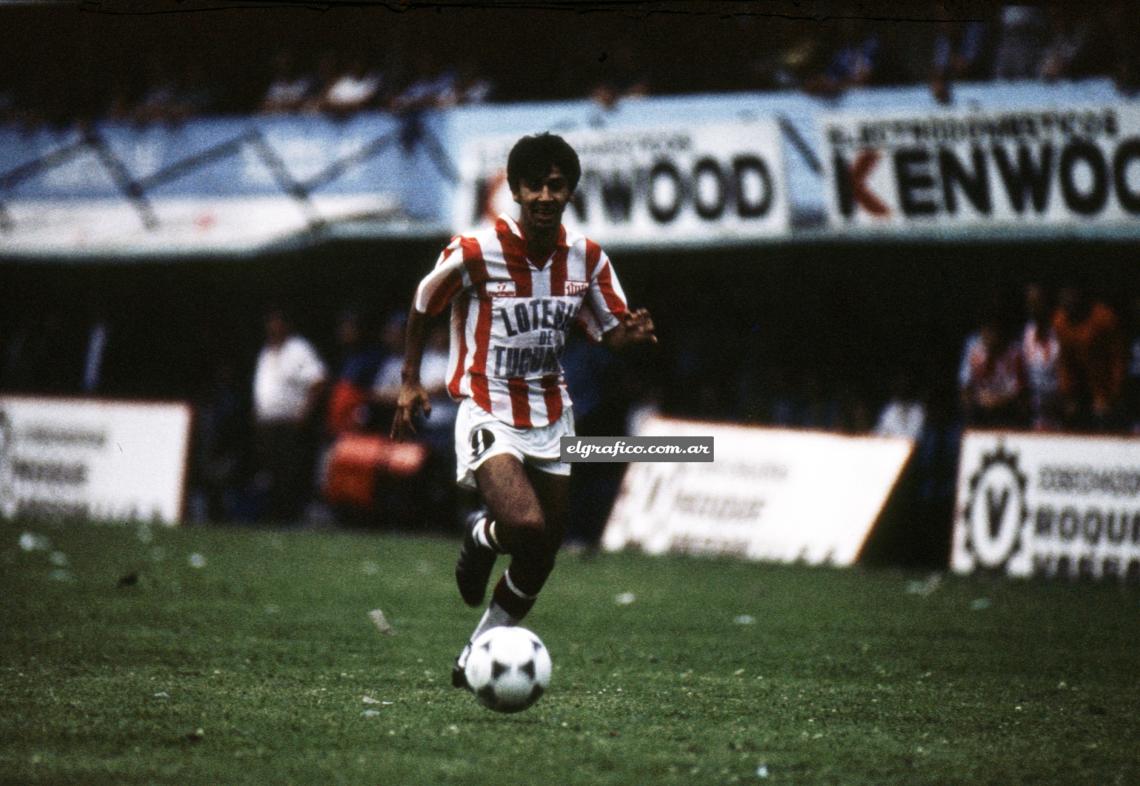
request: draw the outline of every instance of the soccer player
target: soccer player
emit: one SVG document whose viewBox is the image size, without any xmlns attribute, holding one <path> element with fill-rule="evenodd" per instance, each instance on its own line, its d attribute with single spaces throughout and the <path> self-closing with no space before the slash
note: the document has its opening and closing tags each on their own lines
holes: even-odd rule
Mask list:
<svg viewBox="0 0 1140 786">
<path fill-rule="evenodd" d="M 459 486 L 478 491 L 485 507 L 468 517 L 455 574 L 460 594 L 469 607 L 481 606 L 497 555 L 510 554 L 510 563 L 493 590 L 491 601 L 455 664 L 451 678 L 455 687 L 466 687 L 463 670 L 473 640 L 492 627 L 517 624 L 527 615 L 551 572 L 564 533 L 570 466 L 560 460 L 560 437 L 574 435 L 573 413 L 559 359 L 568 333 L 575 323 L 613 349 L 656 342 L 653 322 L 647 309 L 630 310 L 611 263 L 597 244 L 564 228 L 560 222 L 582 172 L 577 154 L 561 137 L 547 133 L 520 138 L 508 155 L 507 180 L 518 209 L 518 220 L 501 214 L 492 228 L 454 237 L 416 291 L 409 317 L 401 387 L 390 435 L 399 440 L 414 432 L 416 414 L 431 415 L 428 395 L 420 381 L 420 364 L 430 318 L 452 304 L 448 390 L 460 402 L 456 422 L 457 481 Z"/>
</svg>

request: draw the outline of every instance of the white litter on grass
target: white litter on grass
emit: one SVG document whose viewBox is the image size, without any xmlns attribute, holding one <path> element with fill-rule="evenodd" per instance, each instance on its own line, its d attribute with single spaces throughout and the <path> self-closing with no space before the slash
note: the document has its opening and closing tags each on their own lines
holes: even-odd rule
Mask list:
<svg viewBox="0 0 1140 786">
<path fill-rule="evenodd" d="M 368 614 L 369 618 L 381 634 L 388 635 L 394 635 L 395 631 L 391 625 L 387 620 L 381 609 L 373 609 Z"/>
<path fill-rule="evenodd" d="M 19 545 L 21 549 L 26 552 L 41 551 L 48 551 L 51 547 L 50 541 L 44 536 L 26 530 L 19 538 Z"/>
<path fill-rule="evenodd" d="M 755 619 L 752 615 L 746 614 L 742 614 L 734 617 L 734 623 L 738 625 L 751 625 L 755 623 Z"/>
<path fill-rule="evenodd" d="M 979 611 L 988 609 L 992 606 L 990 599 L 982 597 L 984 598 L 978 598 L 972 601 L 969 608 L 974 611 Z"/>
<path fill-rule="evenodd" d="M 365 575 L 372 576 L 376 575 L 381 571 L 378 563 L 371 561 L 364 561 L 362 564 L 362 571 Z"/>
<path fill-rule="evenodd" d="M 940 586 L 942 582 L 942 576 L 938 573 L 934 573 L 924 580 L 909 581 L 906 587 L 906 593 L 917 595 L 924 597 L 928 596 L 937 590 Z"/>
<path fill-rule="evenodd" d="M 60 568 L 67 567 L 69 563 L 67 555 L 60 551 L 53 551 L 50 555 L 49 560 L 52 565 Z"/>
<path fill-rule="evenodd" d="M 188 560 L 190 567 L 197 569 L 200 569 L 205 567 L 207 563 L 205 556 L 196 552 L 191 554 L 190 553 Z"/>
<path fill-rule="evenodd" d="M 768 769 L 766 765 L 761 765 L 757 768 L 756 773 L 757 777 L 764 779 L 769 778 L 769 773 Z"/>
<path fill-rule="evenodd" d="M 170 699 L 170 694 L 165 691 L 161 691 L 153 694 L 153 697 L 157 699 Z"/>
<path fill-rule="evenodd" d="M 614 597 L 614 602 L 619 605 L 630 605 L 636 601 L 636 595 L 631 592 L 623 592 Z"/>
<path fill-rule="evenodd" d="M 372 709 L 362 711 L 362 717 L 369 718 L 376 717 L 380 715 L 380 711 Z"/>
<path fill-rule="evenodd" d="M 362 702 L 369 705 L 390 706 L 394 703 L 390 701 L 386 701 L 378 700 L 370 696 L 362 696 Z"/>
</svg>

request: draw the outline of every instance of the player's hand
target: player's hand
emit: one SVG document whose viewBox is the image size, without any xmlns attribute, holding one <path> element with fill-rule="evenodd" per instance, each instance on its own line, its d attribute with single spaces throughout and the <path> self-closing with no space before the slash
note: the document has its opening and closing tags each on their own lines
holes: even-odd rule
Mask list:
<svg viewBox="0 0 1140 786">
<path fill-rule="evenodd" d="M 431 408 L 429 397 L 425 388 L 419 383 L 404 383 L 400 389 L 390 433 L 391 438 L 397 441 L 401 441 L 417 432 L 414 426 L 414 418 L 417 412 L 422 411 L 426 417 L 430 416 Z"/>
<path fill-rule="evenodd" d="M 628 312 L 623 316 L 622 321 L 627 341 L 631 343 L 657 343 L 657 338 L 654 332 L 654 324 L 648 309 L 641 308 L 634 311 Z"/>
</svg>

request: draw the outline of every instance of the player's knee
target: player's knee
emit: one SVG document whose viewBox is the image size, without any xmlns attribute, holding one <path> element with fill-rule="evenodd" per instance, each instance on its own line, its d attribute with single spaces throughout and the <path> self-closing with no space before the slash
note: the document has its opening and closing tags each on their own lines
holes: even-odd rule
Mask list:
<svg viewBox="0 0 1140 786">
<path fill-rule="evenodd" d="M 543 537 L 546 526 L 545 518 L 540 510 L 533 510 L 529 511 L 522 511 L 500 518 L 500 527 L 514 534 L 518 540 L 529 540 Z"/>
<path fill-rule="evenodd" d="M 524 516 L 513 520 L 505 530 L 510 535 L 504 545 L 508 546 L 507 550 L 513 554 L 533 560 L 539 559 L 549 550 L 548 543 L 548 538 L 545 531 L 545 523 L 541 514 L 531 516 Z"/>
</svg>

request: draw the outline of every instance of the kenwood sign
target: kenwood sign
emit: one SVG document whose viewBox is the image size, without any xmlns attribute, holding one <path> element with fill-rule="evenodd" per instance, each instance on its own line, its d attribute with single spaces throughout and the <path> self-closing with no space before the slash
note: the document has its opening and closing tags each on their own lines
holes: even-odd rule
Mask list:
<svg viewBox="0 0 1140 786">
<path fill-rule="evenodd" d="M 773 120 L 747 122 L 566 133 L 565 137 L 579 154 L 583 172 L 575 197 L 565 215 L 565 223 L 606 247 L 630 246 L 697 245 L 784 235 L 789 227 L 789 213 L 779 131 Z M 457 232 L 482 224 L 489 225 L 499 213 L 516 211 L 504 174 L 509 150 L 520 135 L 474 139 L 463 146 L 460 159 L 461 181 L 453 211 L 453 227 Z"/>
<path fill-rule="evenodd" d="M 921 225 L 975 227 L 1020 225 L 1119 224 L 1140 218 L 1140 109 L 1129 105 L 1063 109 L 828 115 L 821 120 L 823 151 L 827 166 L 830 225 L 837 229 L 866 229 L 909 230 Z"/>
<path fill-rule="evenodd" d="M 1011 432 L 969 432 L 963 437 L 951 566 L 957 572 L 991 571 L 1020 577 L 1119 578 L 1140 582 L 1140 439 L 1026 434 Z"/>
</svg>

